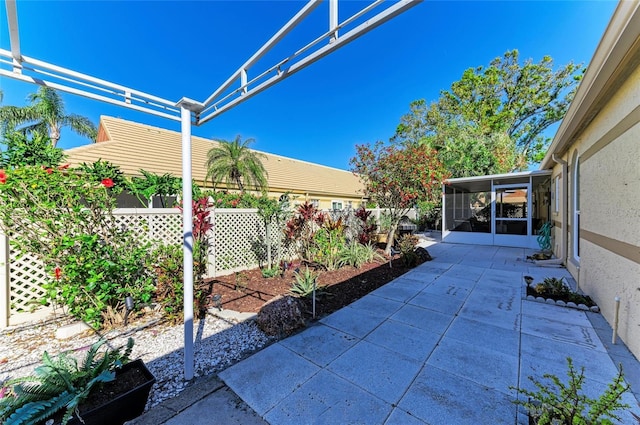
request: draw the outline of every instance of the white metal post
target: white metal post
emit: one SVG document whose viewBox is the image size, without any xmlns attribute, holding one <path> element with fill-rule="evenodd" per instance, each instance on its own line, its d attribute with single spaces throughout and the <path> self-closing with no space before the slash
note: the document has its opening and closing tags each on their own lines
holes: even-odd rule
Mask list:
<svg viewBox="0 0 640 425">
<path fill-rule="evenodd" d="M 183 261 L 184 299 L 183 303 L 184 313 L 184 369 L 185 381 L 193 378 L 194 359 L 193 350 L 193 295 L 194 291 L 193 260 L 193 226 L 192 193 L 191 122 L 191 112 L 198 113 L 204 108 L 202 104 L 187 98 L 182 98 L 176 105 L 180 107 L 181 113 L 182 159 L 182 169 L 183 191 L 182 199 L 183 209 Z"/>
<path fill-rule="evenodd" d="M 185 380 L 191 380 L 194 374 L 193 335 L 193 291 L 193 238 L 192 189 L 191 185 L 192 175 L 191 144 L 191 112 L 182 102 L 178 104 L 181 108 L 182 159 L 182 170 L 183 192 L 182 198 L 183 210 L 183 247 L 184 299 L 183 303 L 184 315 L 184 374 Z"/>
</svg>

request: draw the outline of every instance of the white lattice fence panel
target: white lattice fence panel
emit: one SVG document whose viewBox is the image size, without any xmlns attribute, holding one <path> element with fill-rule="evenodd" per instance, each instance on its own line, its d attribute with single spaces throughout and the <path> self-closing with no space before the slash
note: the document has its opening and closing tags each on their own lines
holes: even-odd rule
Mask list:
<svg viewBox="0 0 640 425">
<path fill-rule="evenodd" d="M 252 211 L 240 210 L 228 210 L 226 211 L 215 211 L 214 224 L 215 261 L 216 271 L 235 270 L 253 266 L 261 263 L 263 255 L 264 226 L 259 216 Z"/>
<path fill-rule="evenodd" d="M 182 225 L 182 216 L 179 210 L 173 209 L 151 209 L 147 210 L 133 209 L 120 209 L 113 212 L 117 225 L 132 231 L 138 236 L 143 243 L 148 242 L 161 242 L 165 244 L 181 244 L 183 236 Z"/>
<path fill-rule="evenodd" d="M 28 311 L 35 307 L 40 299 L 45 295 L 45 291 L 42 286 L 47 280 L 47 276 L 44 269 L 44 265 L 30 254 L 20 255 L 14 250 L 10 248 L 9 262 L 10 284 L 10 312 L 15 312 Z"/>
<path fill-rule="evenodd" d="M 256 210 L 225 209 L 212 211 L 214 226 L 214 236 L 212 242 L 216 246 L 211 249 L 213 256 L 209 259 L 215 262 L 216 272 L 235 271 L 266 264 L 267 260 L 266 231 L 263 219 L 258 215 Z M 270 231 L 272 259 L 280 257 L 291 258 L 293 249 L 285 245 L 283 228 L 273 224 Z"/>
</svg>

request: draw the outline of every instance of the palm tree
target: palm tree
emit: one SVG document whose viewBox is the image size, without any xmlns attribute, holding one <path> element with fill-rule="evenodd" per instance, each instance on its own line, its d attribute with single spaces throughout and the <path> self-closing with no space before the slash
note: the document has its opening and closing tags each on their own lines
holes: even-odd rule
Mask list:
<svg viewBox="0 0 640 425">
<path fill-rule="evenodd" d="M 232 142 L 221 140 L 218 145 L 210 149 L 207 155 L 207 179 L 211 178 L 213 184 L 225 182 L 229 188 L 234 183 L 241 192 L 245 193 L 245 185 L 252 186 L 259 190 L 263 190 L 267 188 L 267 172 L 263 165 L 261 160 L 268 158 L 264 154 L 251 150 L 248 146 L 256 140 L 249 138 L 243 142 L 239 134 Z"/>
<path fill-rule="evenodd" d="M 0 107 L 0 125 L 6 132 L 15 129 L 27 133 L 37 130 L 44 134 L 49 134 L 52 146 L 55 148 L 60 138 L 61 128 L 65 126 L 71 128 L 75 133 L 89 138 L 95 141 L 97 133 L 96 127 L 88 118 L 74 114 L 65 115 L 64 103 L 58 93 L 53 89 L 42 85 L 36 93 L 32 93 L 27 98 L 32 104 L 24 107 L 6 106 Z"/>
</svg>

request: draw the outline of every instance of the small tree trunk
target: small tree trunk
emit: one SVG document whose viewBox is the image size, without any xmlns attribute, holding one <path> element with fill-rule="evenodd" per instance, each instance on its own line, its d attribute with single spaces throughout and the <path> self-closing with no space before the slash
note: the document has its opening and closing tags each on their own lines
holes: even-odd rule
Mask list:
<svg viewBox="0 0 640 425">
<path fill-rule="evenodd" d="M 392 224 L 389 231 L 387 235 L 387 241 L 385 249 L 385 254 L 390 255 L 391 253 L 391 248 L 394 244 L 394 240 L 395 234 L 397 228 L 397 224 Z"/>
</svg>

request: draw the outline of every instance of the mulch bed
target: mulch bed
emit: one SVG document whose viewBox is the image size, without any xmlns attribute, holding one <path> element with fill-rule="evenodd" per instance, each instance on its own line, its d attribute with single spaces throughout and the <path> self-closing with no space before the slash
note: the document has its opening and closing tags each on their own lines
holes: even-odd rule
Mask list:
<svg viewBox="0 0 640 425">
<path fill-rule="evenodd" d="M 331 313 L 351 303 L 409 271 L 413 267 L 407 267 L 397 255 L 391 262 L 377 263 L 379 262 L 368 263 L 359 268 L 345 267 L 333 271 L 317 270 L 319 277 L 317 282 L 318 286 L 324 286 L 324 295 L 316 300 L 316 315 L 320 317 Z M 262 306 L 270 300 L 280 295 L 288 295 L 295 278 L 294 269 L 305 269 L 300 263 L 295 263 L 283 275 L 270 278 L 263 277 L 259 268 L 249 270 L 208 280 L 205 284 L 204 290 L 211 295 L 220 294 L 221 308 L 241 312 L 258 312 Z M 307 308 L 305 312 L 310 319 L 312 310 L 310 299 L 304 299 Z M 207 306 L 214 307 L 211 300 Z"/>
</svg>

